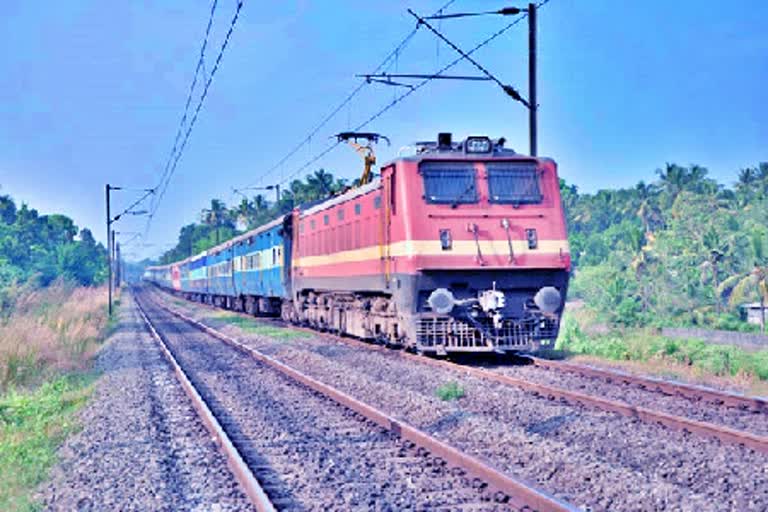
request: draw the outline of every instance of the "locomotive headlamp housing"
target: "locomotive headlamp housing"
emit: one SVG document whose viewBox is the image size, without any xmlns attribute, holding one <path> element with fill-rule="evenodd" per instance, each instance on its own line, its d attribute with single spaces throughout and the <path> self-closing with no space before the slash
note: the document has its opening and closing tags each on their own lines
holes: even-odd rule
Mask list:
<svg viewBox="0 0 768 512">
<path fill-rule="evenodd" d="M 561 294 L 555 287 L 549 286 L 545 286 L 538 291 L 534 297 L 534 302 L 539 309 L 544 313 L 549 314 L 555 313 L 560 306 L 561 302 Z"/>
<path fill-rule="evenodd" d="M 438 314 L 447 314 L 452 311 L 456 303 L 453 293 L 449 290 L 445 288 L 438 288 L 431 293 L 427 300 L 428 304 L 433 311 Z"/>
<path fill-rule="evenodd" d="M 451 233 L 449 229 L 441 229 L 439 232 L 439 236 L 442 250 L 452 250 L 452 237 Z"/>
<path fill-rule="evenodd" d="M 492 144 L 490 138 L 486 137 L 468 137 L 465 142 L 465 152 L 469 154 L 488 153 L 492 152 Z"/>
</svg>

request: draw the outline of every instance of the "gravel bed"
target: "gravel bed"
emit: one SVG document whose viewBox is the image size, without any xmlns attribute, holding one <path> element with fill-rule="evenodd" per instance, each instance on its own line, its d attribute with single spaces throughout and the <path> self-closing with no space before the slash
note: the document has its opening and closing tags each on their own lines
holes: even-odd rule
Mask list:
<svg viewBox="0 0 768 512">
<path fill-rule="evenodd" d="M 512 366 L 499 366 L 492 369 L 503 374 L 542 384 L 558 386 L 566 389 L 646 408 L 661 411 L 695 420 L 708 422 L 768 437 L 768 414 L 725 405 L 678 395 L 671 395 L 658 390 L 644 388 L 617 380 L 610 382 L 603 378 L 529 365 L 520 364 Z"/>
<path fill-rule="evenodd" d="M 50 482 L 42 487 L 37 496 L 45 510 L 89 511 L 116 510 L 253 510 L 228 468 L 225 461 L 203 426 L 167 363 L 147 333 L 130 296 L 125 293 L 119 315 L 119 328 L 102 350 L 95 366 L 102 373 L 93 396 L 79 416 L 83 429 L 69 438 L 59 450 L 60 462 L 52 469 Z"/>
<path fill-rule="evenodd" d="M 281 510 L 511 510 L 508 505 L 499 501 L 506 498 L 486 490 L 480 482 L 466 476 L 462 470 L 450 467 L 353 412 L 303 386 L 208 335 L 147 304 L 147 309 L 159 331 L 163 333 L 180 363 L 219 419 L 277 508 Z"/>
<path fill-rule="evenodd" d="M 323 381 L 338 387 L 358 398 L 429 431 L 459 448 L 478 455 L 516 476 L 538 483 L 540 487 L 575 505 L 592 510 L 768 510 L 768 457 L 741 447 L 722 445 L 716 441 L 541 396 L 509 386 L 476 379 L 458 370 L 441 369 L 398 357 L 396 353 L 359 349 L 322 337 L 312 337 L 296 340 L 279 340 L 256 335 L 216 319 L 210 308 L 189 303 L 183 306 L 171 305 Z M 445 402 L 435 397 L 435 390 L 449 381 L 458 382 L 464 388 L 465 396 L 453 402 Z"/>
</svg>

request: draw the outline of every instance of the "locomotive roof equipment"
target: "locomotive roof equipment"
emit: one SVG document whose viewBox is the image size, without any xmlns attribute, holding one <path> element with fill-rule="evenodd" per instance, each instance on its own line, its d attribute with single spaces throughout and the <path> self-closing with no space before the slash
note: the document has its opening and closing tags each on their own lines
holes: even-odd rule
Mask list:
<svg viewBox="0 0 768 512">
<path fill-rule="evenodd" d="M 365 132 L 342 132 L 336 135 L 338 142 L 345 142 L 355 149 L 357 153 L 361 155 L 364 161 L 364 171 L 359 181 L 359 185 L 364 185 L 370 182 L 372 178 L 372 174 L 371 169 L 376 162 L 376 158 L 371 143 L 378 143 L 379 139 L 384 139 L 389 146 L 391 141 L 387 137 L 377 133 Z M 357 141 L 361 139 L 366 140 L 367 144 L 361 146 Z"/>
</svg>

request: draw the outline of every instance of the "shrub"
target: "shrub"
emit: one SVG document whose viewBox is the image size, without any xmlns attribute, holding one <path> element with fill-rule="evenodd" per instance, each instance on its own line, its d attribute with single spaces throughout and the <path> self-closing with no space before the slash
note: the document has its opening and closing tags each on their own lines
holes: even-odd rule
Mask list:
<svg viewBox="0 0 768 512">
<path fill-rule="evenodd" d="M 457 400 L 463 397 L 465 394 L 464 388 L 454 381 L 450 381 L 445 384 L 437 388 L 436 393 L 437 397 L 444 401 L 448 401 Z"/>
</svg>

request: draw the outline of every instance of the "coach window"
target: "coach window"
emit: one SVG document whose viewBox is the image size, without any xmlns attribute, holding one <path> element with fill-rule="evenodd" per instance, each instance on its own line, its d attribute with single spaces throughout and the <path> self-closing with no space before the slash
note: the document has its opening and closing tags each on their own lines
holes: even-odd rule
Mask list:
<svg viewBox="0 0 768 512">
<path fill-rule="evenodd" d="M 305 229 L 304 222 L 301 222 L 299 225 L 299 231 L 300 233 L 304 233 L 304 227 Z"/>
<path fill-rule="evenodd" d="M 381 196 L 380 195 L 374 197 L 374 209 L 379 209 L 381 208 L 382 200 Z"/>
<path fill-rule="evenodd" d="M 325 214 L 323 219 L 324 225 L 329 225 L 329 215 Z"/>
<path fill-rule="evenodd" d="M 339 221 L 345 220 L 344 219 L 344 212 L 343 208 L 341 208 L 337 210 L 337 217 Z"/>
<path fill-rule="evenodd" d="M 273 266 L 276 265 L 277 261 L 277 252 L 276 248 L 273 247 L 272 250 L 272 264 Z"/>
<path fill-rule="evenodd" d="M 359 203 L 357 204 L 355 204 L 354 209 L 356 215 L 361 215 L 362 209 L 361 204 Z"/>
<path fill-rule="evenodd" d="M 313 219 L 311 220 L 310 221 L 310 229 L 314 230 L 316 227 L 315 220 Z"/>
</svg>

